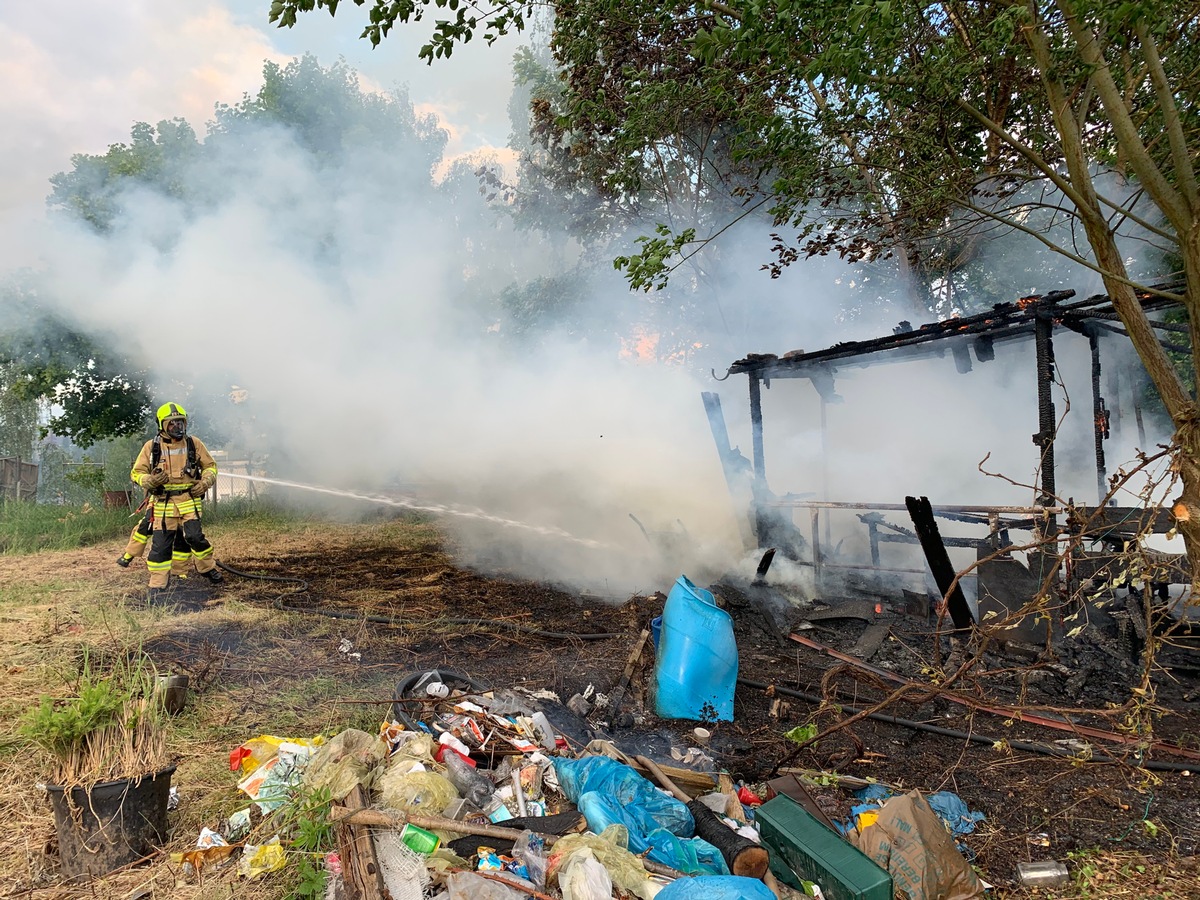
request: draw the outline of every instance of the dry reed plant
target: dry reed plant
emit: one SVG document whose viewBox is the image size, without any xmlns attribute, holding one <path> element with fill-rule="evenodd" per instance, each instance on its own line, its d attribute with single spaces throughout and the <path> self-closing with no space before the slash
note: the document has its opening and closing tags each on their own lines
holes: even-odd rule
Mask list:
<svg viewBox="0 0 1200 900">
<path fill-rule="evenodd" d="M 24 717 L 18 733 L 41 748 L 50 766 L 45 777 L 63 787 L 89 786 L 105 781 L 138 777 L 164 769 L 169 761 L 166 745 L 165 716 L 156 689 L 159 679 L 151 661 L 139 652 L 126 659 L 117 661 L 108 672 L 94 672 L 86 655 L 73 697 L 56 699 L 44 694 L 36 707 Z"/>
</svg>

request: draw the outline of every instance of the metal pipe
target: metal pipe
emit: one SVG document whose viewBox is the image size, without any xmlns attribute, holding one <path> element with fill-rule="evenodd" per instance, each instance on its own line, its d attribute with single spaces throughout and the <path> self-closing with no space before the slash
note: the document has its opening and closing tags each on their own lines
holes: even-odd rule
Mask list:
<svg viewBox="0 0 1200 900">
<path fill-rule="evenodd" d="M 819 508 L 853 510 L 908 511 L 905 504 L 820 501 L 781 498 L 771 501 L 768 505 L 776 507 L 797 509 L 806 508 Z M 982 515 L 1003 514 L 1040 515 L 1046 513 L 1058 513 L 1067 511 L 1065 507 L 1044 507 L 969 505 L 933 505 L 934 514 L 946 514 L 977 513 Z"/>
<path fill-rule="evenodd" d="M 1016 750 L 1092 762 L 1117 763 L 1149 770 L 1173 772 L 1189 772 L 1195 769 L 1194 764 L 1131 760 L 1117 758 L 1093 750 L 1091 756 L 1086 758 L 1071 750 L 1057 746 L 983 735 L 973 732 L 967 732 L 875 712 L 866 713 L 867 718 L 916 730 L 992 746 L 1004 744 Z M 771 690 L 775 693 L 797 698 L 818 705 L 825 704 L 824 698 L 803 692 L 774 685 L 738 678 L 739 685 L 758 690 Z M 837 707 L 847 714 L 856 715 L 864 710 L 840 702 Z"/>
</svg>

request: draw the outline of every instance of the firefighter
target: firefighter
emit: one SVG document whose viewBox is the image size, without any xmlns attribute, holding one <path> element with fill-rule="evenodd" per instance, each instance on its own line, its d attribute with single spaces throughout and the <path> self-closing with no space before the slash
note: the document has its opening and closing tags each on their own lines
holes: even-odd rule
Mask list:
<svg viewBox="0 0 1200 900">
<path fill-rule="evenodd" d="M 128 544 L 123 554 L 117 558 L 116 564 L 124 568 L 128 568 L 133 559 L 142 557 L 146 552 L 153 529 L 154 510 L 152 503 L 146 510 L 144 517 L 131 532 Z M 171 575 L 181 578 L 186 578 L 189 571 L 188 562 L 193 554 L 183 537 L 180 529 L 176 534 L 172 549 Z M 201 512 L 197 498 L 197 513 Z"/>
<path fill-rule="evenodd" d="M 180 534 L 194 558 L 198 575 L 214 583 L 223 581 L 213 558 L 213 548 L 202 532 L 199 499 L 216 482 L 217 468 L 211 455 L 201 440 L 187 433 L 187 413 L 179 404 L 166 403 L 157 410 L 158 434 L 144 445 L 131 471 L 131 479 L 153 496 L 153 527 L 147 561 L 151 599 L 168 585 L 172 564 L 174 539 Z"/>
</svg>

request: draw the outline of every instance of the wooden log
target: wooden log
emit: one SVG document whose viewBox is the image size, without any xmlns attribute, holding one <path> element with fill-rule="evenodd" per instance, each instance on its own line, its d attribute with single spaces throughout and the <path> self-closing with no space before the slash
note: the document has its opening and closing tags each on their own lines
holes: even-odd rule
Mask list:
<svg viewBox="0 0 1200 900">
<path fill-rule="evenodd" d="M 339 846 L 344 881 L 350 900 L 384 900 L 384 885 L 370 830 L 365 824 L 354 823 L 348 815 L 339 821 Z M 357 785 L 344 800 L 346 810 L 350 811 L 361 810 L 367 806 L 366 793 L 361 785 Z"/>
<path fill-rule="evenodd" d="M 662 786 L 678 799 L 687 804 L 695 822 L 695 834 L 719 849 L 733 875 L 762 879 L 767 873 L 769 868 L 769 855 L 766 849 L 726 826 L 716 813 L 699 801 L 690 799 L 652 760 L 642 756 L 635 757 L 652 772 Z"/>
<path fill-rule="evenodd" d="M 649 629 L 643 629 L 628 659 L 627 664 L 610 698 L 609 713 L 610 719 L 615 720 L 635 667 L 642 654 L 646 642 L 650 635 Z"/>
</svg>

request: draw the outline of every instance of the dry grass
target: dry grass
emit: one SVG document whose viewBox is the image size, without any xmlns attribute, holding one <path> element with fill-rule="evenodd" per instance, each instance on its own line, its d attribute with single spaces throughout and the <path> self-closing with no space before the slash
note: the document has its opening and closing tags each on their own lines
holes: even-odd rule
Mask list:
<svg viewBox="0 0 1200 900">
<path fill-rule="evenodd" d="M 0 556 L 0 644 L 5 674 L 0 699 L 0 804 L 0 898 L 124 898 L 149 888 L 148 896 L 182 898 L 276 898 L 285 896 L 289 877 L 282 874 L 255 882 L 231 881 L 231 872 L 211 872 L 201 885 L 189 882 L 168 855 L 191 849 L 202 827 L 216 825 L 247 803 L 228 767 L 229 751 L 261 732 L 304 737 L 352 726 L 374 728 L 383 709 L 344 701 L 387 697 L 395 667 L 351 666 L 337 648 L 343 636 L 364 647 L 373 639 L 360 623 L 304 617 L 245 601 L 251 584 L 235 579 L 201 610 L 173 610 L 145 605 L 145 567 L 121 570 L 113 562 L 124 540 L 71 550 Z M 45 694 L 60 696 L 77 678 L 84 655 L 118 655 L 146 647 L 162 670 L 190 673 L 193 691 L 187 709 L 171 722 L 166 750 L 178 767 L 172 781 L 182 802 L 170 815 L 171 836 L 164 853 L 151 863 L 80 886 L 62 885 L 55 870 L 53 816 L 48 802 L 36 786 L 48 776 L 37 764 L 35 751 L 14 734 L 18 721 Z M 267 546 L 278 559 L 381 540 L 373 528 L 333 524 L 320 528 L 303 522 L 276 524 L 267 533 L 258 522 L 211 529 L 217 546 Z M 426 544 L 431 532 L 427 526 L 413 526 L 413 545 Z"/>
</svg>

